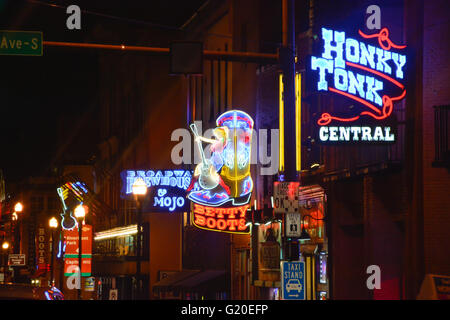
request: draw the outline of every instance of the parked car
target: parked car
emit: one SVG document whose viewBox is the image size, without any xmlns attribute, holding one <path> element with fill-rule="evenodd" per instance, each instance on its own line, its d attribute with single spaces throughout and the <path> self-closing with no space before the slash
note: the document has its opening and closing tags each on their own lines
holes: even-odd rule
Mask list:
<svg viewBox="0 0 450 320">
<path fill-rule="evenodd" d="M 18 284 L 9 283 L 5 284 L 0 284 L 0 300 L 64 300 L 64 296 L 60 290 L 54 287 L 38 287 L 28 284 Z"/>
</svg>

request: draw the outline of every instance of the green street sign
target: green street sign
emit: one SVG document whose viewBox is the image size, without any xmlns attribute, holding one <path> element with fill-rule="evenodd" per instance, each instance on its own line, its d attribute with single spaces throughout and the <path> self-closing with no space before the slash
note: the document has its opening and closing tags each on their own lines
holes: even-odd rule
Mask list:
<svg viewBox="0 0 450 320">
<path fill-rule="evenodd" d="M 36 56 L 42 56 L 43 52 L 43 39 L 42 32 L 36 31 L 20 31 L 0 30 L 0 55 L 13 55 Z"/>
</svg>

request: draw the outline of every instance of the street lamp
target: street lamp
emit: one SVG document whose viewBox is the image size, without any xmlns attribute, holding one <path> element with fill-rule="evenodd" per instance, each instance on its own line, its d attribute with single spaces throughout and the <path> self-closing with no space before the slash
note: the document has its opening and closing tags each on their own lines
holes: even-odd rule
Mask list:
<svg viewBox="0 0 450 320">
<path fill-rule="evenodd" d="M 20 240 L 21 232 L 20 228 L 21 226 L 21 222 L 19 219 L 19 214 L 23 212 L 24 207 L 22 203 L 21 202 L 17 202 L 14 207 L 14 211 L 12 215 L 12 220 L 14 221 L 18 221 L 17 226 L 14 222 L 14 231 L 15 235 L 14 240 L 14 253 L 20 253 Z"/>
<path fill-rule="evenodd" d="M 50 277 L 51 285 L 52 288 L 54 285 L 54 249 L 55 235 L 55 231 L 58 226 L 58 222 L 56 218 L 54 217 L 52 217 L 49 221 L 49 226 L 51 229 L 51 273 Z"/>
<path fill-rule="evenodd" d="M 15 212 L 21 213 L 23 210 L 23 206 L 21 202 L 18 202 L 16 203 L 14 208 Z"/>
<path fill-rule="evenodd" d="M 6 241 L 4 241 L 2 245 L 2 249 L 7 250 L 9 247 L 9 243 Z"/>
<path fill-rule="evenodd" d="M 4 251 L 5 261 L 3 266 L 5 275 L 6 273 L 7 265 L 7 261 L 8 257 L 7 256 L 8 252 L 7 251 L 9 247 L 9 243 L 6 241 L 5 240 L 2 244 L 2 248 Z M 5 277 L 6 279 L 6 276 Z"/>
<path fill-rule="evenodd" d="M 132 186 L 132 191 L 135 197 L 136 202 L 138 211 L 137 224 L 138 231 L 137 234 L 137 253 L 136 274 L 136 278 L 138 286 L 138 299 L 140 298 L 141 290 L 141 281 L 140 277 L 141 271 L 141 257 L 142 231 L 142 198 L 146 196 L 147 190 L 147 186 L 144 180 L 139 177 L 135 181 Z"/>
<path fill-rule="evenodd" d="M 86 211 L 82 203 L 76 207 L 74 211 L 75 218 L 76 218 L 78 222 L 79 240 L 78 264 L 79 268 L 79 281 L 78 296 L 78 300 L 81 300 L 81 283 L 82 276 L 81 278 L 82 260 L 82 222 L 86 214 Z"/>
</svg>

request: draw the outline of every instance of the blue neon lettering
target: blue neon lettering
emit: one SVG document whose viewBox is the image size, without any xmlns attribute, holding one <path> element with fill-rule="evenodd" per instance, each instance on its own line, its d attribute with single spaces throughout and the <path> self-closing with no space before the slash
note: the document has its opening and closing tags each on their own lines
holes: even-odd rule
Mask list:
<svg viewBox="0 0 450 320">
<path fill-rule="evenodd" d="M 333 73 L 333 61 L 322 58 L 317 58 L 313 56 L 311 62 L 311 70 L 315 70 L 319 69 L 319 74 L 318 91 L 323 90 L 327 91 L 328 89 L 328 84 L 326 80 L 325 79 L 325 69 L 326 71 L 327 69 L 328 73 Z"/>
<path fill-rule="evenodd" d="M 164 207 L 164 198 L 162 197 L 154 197 L 154 204 L 155 208 L 157 206 Z"/>
<path fill-rule="evenodd" d="M 389 75 L 394 74 L 392 69 L 395 64 L 396 71 L 394 76 L 401 79 L 404 77 L 403 68 L 406 63 L 406 56 L 369 45 L 363 43 L 351 38 L 346 38 L 345 32 L 338 32 L 330 29 L 322 28 L 322 36 L 324 43 L 324 50 L 321 57 L 312 56 L 311 61 L 311 70 L 318 70 L 318 74 L 317 91 L 328 91 L 332 86 L 338 90 L 358 96 L 379 106 L 383 105 L 382 99 L 380 95 L 385 83 L 372 76 L 361 74 L 346 69 L 347 64 L 354 63 L 382 72 Z M 330 73 L 333 77 L 326 77 Z M 389 63 L 392 59 L 393 63 Z"/>
<path fill-rule="evenodd" d="M 349 37 L 346 41 L 346 59 L 351 62 L 355 63 L 359 63 L 360 59 L 359 43 L 357 40 L 350 38 Z"/>
<path fill-rule="evenodd" d="M 378 93 L 377 91 L 382 90 L 383 88 L 383 83 L 380 81 L 372 77 L 366 76 L 367 89 L 366 94 L 366 100 L 370 101 L 380 106 L 382 106 L 382 99 Z"/>
<path fill-rule="evenodd" d="M 162 197 L 154 197 L 154 202 L 153 206 L 155 207 L 166 208 L 171 212 L 175 210 L 176 208 L 180 208 L 184 206 L 185 204 L 185 199 L 182 197 L 173 196 L 173 197 L 168 196 L 164 196 Z"/>
<path fill-rule="evenodd" d="M 343 45 L 345 41 L 345 32 L 340 32 L 334 31 L 334 38 L 333 37 L 333 30 L 329 30 L 325 28 L 322 28 L 322 37 L 324 41 L 324 51 L 322 57 L 326 59 L 334 59 L 335 67 L 345 68 L 345 63 L 343 57 Z M 332 57 L 331 52 L 336 52 L 336 58 Z M 331 44 L 334 39 L 336 45 Z"/>
<path fill-rule="evenodd" d="M 126 173 L 125 184 L 126 182 L 126 194 L 132 194 L 132 185 L 138 177 L 142 177 L 148 187 L 157 186 L 166 186 L 175 187 L 186 190 L 189 186 L 191 179 L 192 173 L 188 170 L 176 170 L 154 171 L 150 170 L 146 171 L 138 171 L 128 170 Z"/>
<path fill-rule="evenodd" d="M 365 66 L 369 66 L 370 68 L 375 69 L 375 61 L 374 57 L 375 53 L 375 47 L 374 47 L 370 45 L 366 46 L 364 43 L 360 42 L 360 64 Z"/>
<path fill-rule="evenodd" d="M 348 87 L 348 80 L 347 73 L 344 69 L 336 68 L 334 74 L 334 84 L 336 89 L 343 91 L 347 91 Z"/>
<path fill-rule="evenodd" d="M 378 71 L 384 72 L 385 73 L 390 74 L 393 72 L 392 71 L 391 67 L 385 62 L 391 60 L 391 52 L 378 48 L 376 48 L 376 53 L 378 58 L 376 67 Z"/>
<path fill-rule="evenodd" d="M 356 95 L 356 91 L 358 91 L 359 96 L 363 98 L 365 98 L 365 94 L 364 89 L 365 78 L 363 75 L 357 74 L 355 75 L 352 71 L 348 71 L 349 86 L 348 91 L 350 93 Z"/>
<path fill-rule="evenodd" d="M 400 54 L 394 53 L 392 53 L 392 59 L 394 62 L 396 66 L 396 75 L 394 75 L 398 78 L 403 79 L 403 73 L 402 69 L 406 62 L 406 56 Z"/>
</svg>

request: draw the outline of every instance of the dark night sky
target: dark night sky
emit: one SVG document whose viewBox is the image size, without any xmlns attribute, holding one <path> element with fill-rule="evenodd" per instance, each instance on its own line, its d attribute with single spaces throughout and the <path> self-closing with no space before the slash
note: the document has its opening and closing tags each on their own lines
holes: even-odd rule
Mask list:
<svg viewBox="0 0 450 320">
<path fill-rule="evenodd" d="M 82 138 L 85 127 L 95 127 L 96 101 L 98 51 L 93 50 L 59 49 L 44 47 L 44 55 L 40 57 L 0 56 L 0 135 L 1 139 L 0 156 L 0 166 L 7 180 L 16 180 L 32 175 L 41 175 L 49 172 L 52 161 L 58 160 L 56 156 L 70 135 L 76 140 Z M 51 1 L 56 6 L 49 6 L 50 1 L 32 0 L 25 1 L 11 0 L 0 0 L 0 30 L 35 30 L 43 32 L 44 40 L 55 41 L 112 43 L 116 44 L 117 39 L 95 39 L 94 29 L 102 24 L 128 27 L 150 28 L 153 23 L 155 29 L 168 30 L 181 26 L 206 0 L 184 1 L 163 0 L 129 1 L 88 0 L 84 1 Z M 82 12 L 82 30 L 67 30 L 66 25 L 67 15 L 64 8 L 72 4 L 80 5 Z M 83 123 L 83 115 L 89 112 L 91 124 Z M 132 45 L 132 37 L 123 39 L 124 43 Z M 95 149 L 95 145 L 86 146 L 88 152 Z M 81 123 L 81 129 L 76 129 Z"/>
</svg>

